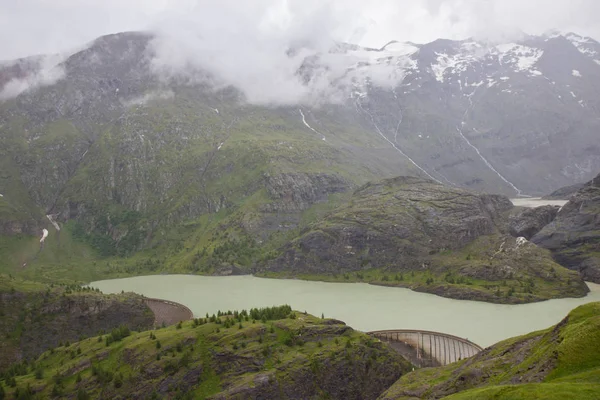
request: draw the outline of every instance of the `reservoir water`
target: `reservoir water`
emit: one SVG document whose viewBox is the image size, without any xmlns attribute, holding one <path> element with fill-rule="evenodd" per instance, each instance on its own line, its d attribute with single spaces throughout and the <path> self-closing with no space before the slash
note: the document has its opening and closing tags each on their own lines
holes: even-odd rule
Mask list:
<svg viewBox="0 0 600 400">
<path fill-rule="evenodd" d="M 278 280 L 244 276 L 215 277 L 182 275 L 154 275 L 92 282 L 90 286 L 99 288 L 105 293 L 115 293 L 131 291 L 147 296 L 179 302 L 189 307 L 197 317 L 222 311 L 287 304 L 298 310 L 342 320 L 354 328 L 363 331 L 390 329 L 416 329 L 436 331 L 461 336 L 485 347 L 507 338 L 546 328 L 557 323 L 575 307 L 589 302 L 600 301 L 600 285 L 588 283 L 591 291 L 585 298 L 573 299 L 559 299 L 523 305 L 502 305 L 480 302 L 448 299 L 433 295 L 414 292 L 408 289 L 383 287 L 359 283 L 330 283 L 295 280 Z"/>
<path fill-rule="evenodd" d="M 546 200 L 539 198 L 517 198 L 515 199 L 510 199 L 514 206 L 517 206 L 531 208 L 538 207 L 546 205 L 550 205 L 562 207 L 569 201 L 565 200 Z"/>
</svg>

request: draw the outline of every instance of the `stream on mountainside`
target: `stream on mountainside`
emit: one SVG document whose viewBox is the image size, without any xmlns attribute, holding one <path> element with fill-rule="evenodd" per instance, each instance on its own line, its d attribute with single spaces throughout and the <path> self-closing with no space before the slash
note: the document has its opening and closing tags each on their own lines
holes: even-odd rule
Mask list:
<svg viewBox="0 0 600 400">
<path fill-rule="evenodd" d="M 556 299 L 537 303 L 517 305 L 503 305 L 471 301 L 449 299 L 430 294 L 414 292 L 408 289 L 376 286 L 363 283 L 331 283 L 295 280 L 282 280 L 259 278 L 251 276 L 232 276 L 222 277 L 179 275 L 155 275 L 91 282 L 90 286 L 99 288 L 105 293 L 118 293 L 122 291 L 132 291 L 146 296 L 178 302 L 190 308 L 196 317 L 223 311 L 287 304 L 300 311 L 306 311 L 314 315 L 339 319 L 356 329 L 363 331 L 391 329 L 416 329 L 442 332 L 466 338 L 484 347 L 507 338 L 546 328 L 559 322 L 572 309 L 583 304 L 600 300 L 600 285 L 588 283 L 591 291 L 585 298 Z"/>
</svg>

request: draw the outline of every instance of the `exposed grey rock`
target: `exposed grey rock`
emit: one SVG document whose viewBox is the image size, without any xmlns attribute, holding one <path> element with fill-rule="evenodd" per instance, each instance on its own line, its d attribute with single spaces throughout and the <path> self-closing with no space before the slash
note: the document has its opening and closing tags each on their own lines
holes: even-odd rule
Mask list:
<svg viewBox="0 0 600 400">
<path fill-rule="evenodd" d="M 564 187 L 563 187 L 555 191 L 548 195 L 542 197 L 542 199 L 547 200 L 567 200 L 584 186 L 584 183 L 580 183 Z"/>
<path fill-rule="evenodd" d="M 524 237 L 529 240 L 545 226 L 554 220 L 559 210 L 558 206 L 545 206 L 525 209 L 519 212 L 515 215 L 511 215 L 509 221 L 509 231 L 512 236 L 519 237 Z"/>
<path fill-rule="evenodd" d="M 532 238 L 533 242 L 552 251 L 556 261 L 565 267 L 582 272 L 583 278 L 600 284 L 600 174 L 572 196 L 570 201 L 562 208 L 555 219 Z"/>
</svg>

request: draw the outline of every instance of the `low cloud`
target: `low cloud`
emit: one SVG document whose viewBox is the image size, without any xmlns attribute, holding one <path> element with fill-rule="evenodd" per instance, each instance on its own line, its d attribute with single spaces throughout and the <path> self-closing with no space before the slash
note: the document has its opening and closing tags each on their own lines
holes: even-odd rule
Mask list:
<svg viewBox="0 0 600 400">
<path fill-rule="evenodd" d="M 174 13 L 154 28 L 157 36 L 152 43 L 152 70 L 165 80 L 175 80 L 193 83 L 208 83 L 216 89 L 232 86 L 240 90 L 248 103 L 274 106 L 300 104 L 317 105 L 321 103 L 341 101 L 352 86 L 370 79 L 380 85 L 392 85 L 397 83 L 398 75 L 392 65 L 381 65 L 374 69 L 352 68 L 366 60 L 361 60 L 356 52 L 342 53 L 329 51 L 336 46 L 336 33 L 343 24 L 332 3 L 311 0 L 303 1 L 276 2 L 268 0 L 258 0 L 252 3 L 254 7 L 240 7 L 238 1 L 226 0 L 216 4 L 210 1 L 194 1 L 184 12 Z"/>
<path fill-rule="evenodd" d="M 147 104 L 152 101 L 159 100 L 163 100 L 170 99 L 174 97 L 174 92 L 170 90 L 164 90 L 160 91 L 152 91 L 145 94 L 141 96 L 126 100 L 122 100 L 123 106 L 127 107 L 138 106 L 142 106 Z"/>
<path fill-rule="evenodd" d="M 0 85 L 0 101 L 4 101 L 16 97 L 24 92 L 53 84 L 65 77 L 65 70 L 60 64 L 62 56 L 40 56 L 32 58 L 0 65 L 0 73 L 8 77 L 7 81 L 2 85 Z"/>
</svg>

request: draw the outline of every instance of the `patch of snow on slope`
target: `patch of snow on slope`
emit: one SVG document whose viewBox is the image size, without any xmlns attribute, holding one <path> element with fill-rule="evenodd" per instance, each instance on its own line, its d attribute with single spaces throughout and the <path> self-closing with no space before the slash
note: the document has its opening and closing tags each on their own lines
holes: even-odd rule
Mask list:
<svg viewBox="0 0 600 400">
<path fill-rule="evenodd" d="M 463 58 L 460 54 L 458 55 L 450 56 L 446 54 L 440 53 L 436 53 L 437 57 L 437 63 L 432 65 L 431 67 L 437 81 L 444 83 L 445 79 L 445 75 L 447 70 L 453 74 L 460 73 L 466 71 L 469 65 L 471 60 Z"/>
<path fill-rule="evenodd" d="M 579 52 L 587 56 L 593 57 L 597 57 L 599 55 L 598 51 L 593 48 L 594 44 L 598 45 L 593 39 L 586 37 L 581 36 L 573 33 L 569 33 L 563 36 L 567 39 L 579 50 Z M 597 61 L 600 65 L 600 61 L 594 60 Z"/>
<path fill-rule="evenodd" d="M 58 232 L 59 231 L 61 230 L 59 225 L 54 219 L 53 215 L 46 215 L 46 216 L 51 223 L 55 228 Z"/>
<path fill-rule="evenodd" d="M 581 73 L 577 70 L 572 70 L 572 75 L 576 77 L 582 77 Z"/>
<path fill-rule="evenodd" d="M 47 238 L 48 234 L 49 233 L 47 229 L 43 229 L 42 232 L 42 236 L 40 240 L 40 243 L 44 243 L 45 239 Z"/>
<path fill-rule="evenodd" d="M 501 64 L 509 64 L 516 68 L 519 71 L 527 71 L 531 73 L 535 70 L 534 66 L 543 54 L 542 50 L 521 45 L 514 43 L 504 44 L 498 45 L 494 48 L 498 51 L 498 58 Z"/>
</svg>

